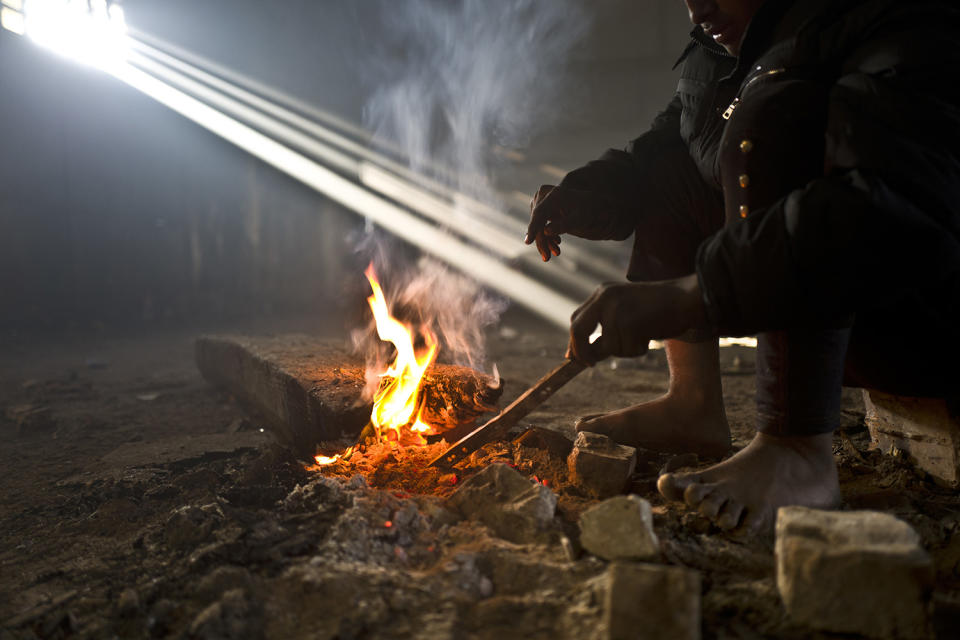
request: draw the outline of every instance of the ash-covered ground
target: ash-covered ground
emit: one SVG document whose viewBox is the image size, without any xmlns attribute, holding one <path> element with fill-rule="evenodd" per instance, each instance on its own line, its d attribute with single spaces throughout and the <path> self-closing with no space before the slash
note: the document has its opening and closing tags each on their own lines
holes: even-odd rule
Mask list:
<svg viewBox="0 0 960 640">
<path fill-rule="evenodd" d="M 490 444 L 453 473 L 423 469 L 431 452 L 377 450 L 323 470 L 294 459 L 228 395 L 206 384 L 193 367 L 192 340 L 200 331 L 175 330 L 120 338 L 82 336 L 68 339 L 7 338 L 0 373 L 0 464 L 5 472 L 0 499 L 0 638 L 198 637 L 209 638 L 603 638 L 607 563 L 579 550 L 576 522 L 580 512 L 597 501 L 569 482 L 563 458 L 549 449 L 508 442 Z M 725 535 L 679 505 L 667 503 L 654 490 L 657 473 L 672 458 L 641 451 L 631 490 L 651 502 L 663 562 L 695 569 L 702 573 L 702 629 L 704 638 L 829 637 L 792 624 L 786 617 L 775 586 L 772 541 Z M 960 625 L 960 499 L 899 459 L 870 449 L 859 391 L 845 392 L 843 423 L 834 441 L 846 507 L 887 511 L 911 523 L 936 565 L 934 636 L 947 639 Z M 451 508 L 447 499 L 475 474 L 498 461 L 557 493 L 555 526 L 544 535 L 509 540 Z M 571 434 L 574 417 L 654 398 L 666 390 L 668 374 L 660 353 L 635 362 L 604 363 L 580 375 L 521 423 Z M 503 406 L 561 359 L 566 336 L 519 314 L 508 316 L 490 336 L 490 354 L 507 382 Z M 737 448 L 752 437 L 754 382 L 750 349 L 724 349 L 724 386 Z"/>
</svg>

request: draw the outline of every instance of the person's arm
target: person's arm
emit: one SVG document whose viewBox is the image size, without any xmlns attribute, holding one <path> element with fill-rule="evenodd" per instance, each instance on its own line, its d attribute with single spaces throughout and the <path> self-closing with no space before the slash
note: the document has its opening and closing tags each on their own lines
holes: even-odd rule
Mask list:
<svg viewBox="0 0 960 640">
<path fill-rule="evenodd" d="M 631 142 L 622 150 L 610 149 L 597 159 L 568 173 L 558 185 L 542 185 L 531 203 L 531 219 L 526 240 L 528 244 L 535 241 L 544 260 L 559 253 L 559 237 L 566 233 L 593 240 L 624 240 L 631 234 L 645 205 L 653 201 L 661 188 L 663 172 L 689 170 L 690 161 L 679 130 L 680 110 L 679 96 L 675 96 L 664 111 L 657 116 L 650 130 Z M 673 161 L 685 158 L 686 163 Z"/>
<path fill-rule="evenodd" d="M 960 302 L 960 99 L 951 79 L 960 61 L 960 40 L 950 29 L 957 17 L 913 16 L 907 13 L 874 29 L 869 38 L 848 56 L 843 75 L 831 90 L 827 126 L 826 176 L 811 182 L 737 224 L 726 227 L 701 246 L 697 259 L 697 274 L 709 321 L 723 335 L 742 335 L 800 325 L 828 325 L 842 323 L 850 314 L 887 306 L 918 291 Z"/>
</svg>

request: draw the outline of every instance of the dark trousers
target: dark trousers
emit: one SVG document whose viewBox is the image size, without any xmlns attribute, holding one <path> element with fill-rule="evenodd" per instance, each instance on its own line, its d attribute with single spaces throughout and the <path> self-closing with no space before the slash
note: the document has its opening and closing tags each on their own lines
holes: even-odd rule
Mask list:
<svg viewBox="0 0 960 640">
<path fill-rule="evenodd" d="M 830 432 L 838 425 L 842 386 L 870 388 L 897 394 L 925 397 L 952 397 L 960 393 L 960 339 L 957 327 L 948 326 L 932 301 L 917 298 L 898 301 L 894 307 L 873 309 L 852 319 L 845 326 L 826 328 L 796 328 L 759 334 L 756 360 L 758 431 L 772 435 L 812 435 Z M 684 209 L 661 202 L 645 210 L 636 229 L 634 248 L 627 277 L 632 281 L 657 281 L 692 274 L 698 244 L 720 229 L 725 221 L 720 194 L 698 181 L 690 181 Z"/>
</svg>

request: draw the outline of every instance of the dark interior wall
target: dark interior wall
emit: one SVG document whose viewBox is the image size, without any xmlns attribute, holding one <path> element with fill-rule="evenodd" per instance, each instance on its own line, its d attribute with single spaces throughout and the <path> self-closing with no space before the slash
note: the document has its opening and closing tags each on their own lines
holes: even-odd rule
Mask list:
<svg viewBox="0 0 960 640">
<path fill-rule="evenodd" d="M 176 322 L 267 313 L 320 311 L 337 299 L 345 257 L 343 237 L 360 224 L 357 218 L 107 75 L 58 59 L 19 37 L 0 31 L 0 304 L 0 327 L 114 326 L 132 323 Z"/>
<path fill-rule="evenodd" d="M 228 318 L 252 314 L 321 312 L 340 299 L 343 281 L 354 269 L 344 238 L 361 225 L 361 220 L 105 74 L 65 61 L 6 31 L 0 30 L 0 328 L 86 327 Z M 126 0 L 130 22 L 323 108 L 358 122 L 368 90 L 359 62 L 377 37 L 375 11 L 394 6 L 382 0 L 285 0 L 280 4 L 254 0 Z M 669 97 L 675 81 L 670 70 L 687 28 L 682 4 L 676 0 L 583 0 L 594 22 L 589 37 L 570 53 L 571 84 L 581 92 L 559 127 L 568 133 L 549 136 L 547 157 L 571 167 L 636 135 Z"/>
</svg>

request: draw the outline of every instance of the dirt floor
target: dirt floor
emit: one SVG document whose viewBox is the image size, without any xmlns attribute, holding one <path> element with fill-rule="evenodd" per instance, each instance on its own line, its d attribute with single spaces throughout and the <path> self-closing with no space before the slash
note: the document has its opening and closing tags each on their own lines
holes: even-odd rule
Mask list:
<svg viewBox="0 0 960 640">
<path fill-rule="evenodd" d="M 4 338 L 0 367 L 0 460 L 4 478 L 0 495 L 0 638 L 200 637 L 205 638 L 601 638 L 604 562 L 576 550 L 574 521 L 582 509 L 596 501 L 568 484 L 562 458 L 510 442 L 490 445 L 454 475 L 420 471 L 427 452 L 373 452 L 349 465 L 318 469 L 295 459 L 228 395 L 204 383 L 192 363 L 192 340 L 200 331 L 175 330 L 127 337 Z M 771 541 L 725 535 L 679 505 L 666 503 L 655 491 L 656 474 L 672 458 L 642 451 L 631 491 L 651 501 L 664 562 L 698 569 L 703 575 L 702 626 L 704 638 L 830 637 L 790 624 L 776 591 Z M 914 526 L 937 565 L 933 638 L 953 638 L 960 622 L 960 498 L 894 456 L 870 449 L 859 391 L 845 391 L 843 419 L 834 442 L 846 506 L 891 512 Z M 475 522 L 457 518 L 442 500 L 488 462 L 506 462 L 559 494 L 558 529 L 575 540 L 520 543 L 503 540 Z M 604 363 L 580 375 L 522 423 L 571 433 L 574 417 L 656 397 L 666 389 L 667 375 L 661 352 L 639 360 Z M 561 360 L 565 335 L 517 313 L 509 316 L 491 333 L 489 351 L 507 382 L 503 405 Z M 753 436 L 753 351 L 733 347 L 723 351 L 727 405 L 737 448 Z"/>
</svg>

